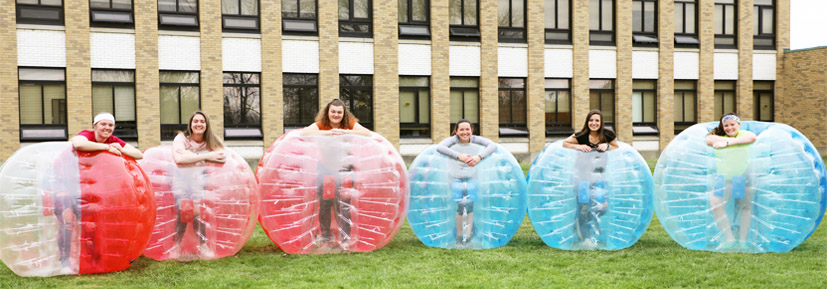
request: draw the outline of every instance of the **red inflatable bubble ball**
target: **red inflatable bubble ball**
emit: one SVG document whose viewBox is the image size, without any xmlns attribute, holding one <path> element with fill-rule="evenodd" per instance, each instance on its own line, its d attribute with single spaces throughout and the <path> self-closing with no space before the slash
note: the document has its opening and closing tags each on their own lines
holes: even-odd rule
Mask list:
<svg viewBox="0 0 827 289">
<path fill-rule="evenodd" d="M 270 147 L 261 159 L 257 173 L 261 188 L 261 213 L 259 221 L 266 234 L 284 251 L 291 254 L 318 254 L 348 252 L 369 252 L 383 247 L 396 235 L 407 213 L 409 194 L 405 165 L 401 157 L 392 145 L 377 133 L 367 137 L 352 135 L 330 136 L 300 136 L 297 131 L 283 136 Z"/>
<path fill-rule="evenodd" d="M 155 202 L 152 189 L 144 173 L 134 160 L 128 157 L 120 157 L 107 152 L 75 152 L 70 142 L 51 142 L 29 145 L 21 148 L 5 162 L 0 170 L 0 259 L 15 273 L 22 276 L 46 276 L 111 272 L 126 269 L 143 251 L 149 239 L 155 219 Z"/>
<path fill-rule="evenodd" d="M 177 165 L 173 159 L 171 146 L 161 146 L 147 149 L 139 164 L 147 174 L 154 189 L 157 206 L 155 225 L 149 244 L 143 255 L 156 260 L 175 260 L 186 261 L 198 259 L 215 259 L 233 255 L 239 251 L 251 236 L 257 221 L 259 204 L 258 185 L 254 175 L 246 161 L 234 151 L 224 148 L 226 158 L 223 164 L 204 162 L 191 165 Z"/>
</svg>

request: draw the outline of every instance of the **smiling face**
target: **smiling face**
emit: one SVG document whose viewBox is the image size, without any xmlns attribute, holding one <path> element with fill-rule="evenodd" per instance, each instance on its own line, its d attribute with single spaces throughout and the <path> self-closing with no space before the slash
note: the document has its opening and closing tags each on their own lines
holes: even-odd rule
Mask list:
<svg viewBox="0 0 827 289">
<path fill-rule="evenodd" d="M 466 143 L 470 142 L 470 138 L 473 133 L 473 131 L 471 127 L 471 123 L 463 122 L 459 124 L 458 123 L 455 133 L 459 138 L 460 142 L 465 143 Z"/>
<path fill-rule="evenodd" d="M 738 121 L 730 119 L 723 122 L 723 124 L 724 132 L 730 137 L 736 137 L 740 128 L 740 124 Z"/>
<path fill-rule="evenodd" d="M 96 138 L 99 141 L 104 141 L 109 138 L 112 134 L 115 126 L 113 122 L 109 120 L 101 120 L 93 125 Z"/>
<path fill-rule="evenodd" d="M 192 119 L 191 123 L 190 124 L 190 128 L 193 134 L 198 135 L 202 135 L 205 133 L 206 129 L 206 120 L 204 116 L 200 114 L 195 114 Z"/>
<path fill-rule="evenodd" d="M 328 114 L 328 118 L 330 122 L 331 127 L 338 128 L 341 124 L 344 114 L 344 107 L 342 106 L 338 106 L 332 105 L 329 107 Z"/>
<path fill-rule="evenodd" d="M 588 121 L 588 126 L 590 131 L 593 132 L 597 132 L 601 127 L 601 116 L 598 114 L 592 114 Z"/>
</svg>

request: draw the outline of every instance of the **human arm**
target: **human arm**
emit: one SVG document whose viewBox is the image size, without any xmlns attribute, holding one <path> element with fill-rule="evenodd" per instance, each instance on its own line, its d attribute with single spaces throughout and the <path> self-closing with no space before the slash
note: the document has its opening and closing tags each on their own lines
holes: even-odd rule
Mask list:
<svg viewBox="0 0 827 289">
<path fill-rule="evenodd" d="M 757 137 L 754 133 L 748 131 L 744 131 L 741 135 L 734 138 L 717 136 L 718 135 L 711 134 L 707 136 L 707 145 L 711 145 L 715 148 L 723 148 L 734 145 L 750 144 L 756 141 Z"/>
<path fill-rule="evenodd" d="M 572 134 L 572 135 L 565 139 L 563 143 L 563 147 L 566 148 L 572 149 L 579 150 L 583 152 L 589 152 L 591 151 L 591 147 L 587 145 L 581 145 L 577 140 L 574 134 Z"/>
<path fill-rule="evenodd" d="M 458 138 L 454 136 L 445 139 L 438 144 L 437 149 L 438 152 L 449 157 L 453 159 L 458 159 L 460 153 L 450 148 L 450 146 L 454 145 L 454 144 L 458 143 Z"/>
<path fill-rule="evenodd" d="M 121 155 L 120 145 L 116 143 L 108 144 L 93 142 L 88 140 L 86 136 L 80 135 L 72 137 L 71 142 L 74 148 L 79 151 L 108 151 L 119 156 Z"/>
<path fill-rule="evenodd" d="M 471 142 L 479 145 L 484 146 L 483 150 L 478 154 L 470 157 L 463 162 L 470 166 L 474 166 L 480 162 L 484 158 L 494 153 L 497 148 L 497 144 L 490 140 L 486 138 L 479 136 L 471 136 Z"/>
<path fill-rule="evenodd" d="M 133 146 L 129 144 L 127 144 L 119 150 L 126 155 L 131 157 L 136 160 L 142 159 L 144 157 L 143 156 L 142 152 Z"/>
<path fill-rule="evenodd" d="M 218 163 L 224 163 L 225 160 L 224 151 L 222 150 L 211 151 L 204 154 L 196 154 L 186 149 L 186 137 L 182 134 L 178 134 L 173 142 L 173 160 L 179 165 L 196 163 L 202 161 L 206 161 Z"/>
</svg>

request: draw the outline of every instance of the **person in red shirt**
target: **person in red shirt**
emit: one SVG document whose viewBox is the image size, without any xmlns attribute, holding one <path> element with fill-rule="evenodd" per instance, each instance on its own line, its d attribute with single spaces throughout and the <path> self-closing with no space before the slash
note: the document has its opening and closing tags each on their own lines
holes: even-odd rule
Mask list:
<svg viewBox="0 0 827 289">
<path fill-rule="evenodd" d="M 101 151 L 105 150 L 120 156 L 124 154 L 137 160 L 143 157 L 141 151 L 125 142 L 112 134 L 115 127 L 115 120 L 112 114 L 103 112 L 95 116 L 93 123 L 93 131 L 87 130 L 83 130 L 71 139 L 74 148 L 79 151 Z"/>
</svg>

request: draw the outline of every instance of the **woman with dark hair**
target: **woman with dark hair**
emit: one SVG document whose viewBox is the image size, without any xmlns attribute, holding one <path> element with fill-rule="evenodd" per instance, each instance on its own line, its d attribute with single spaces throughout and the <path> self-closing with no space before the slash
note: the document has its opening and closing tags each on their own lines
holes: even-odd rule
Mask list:
<svg viewBox="0 0 827 289">
<path fill-rule="evenodd" d="M 456 123 L 451 137 L 444 140 L 438 145 L 437 151 L 447 156 L 457 160 L 450 171 L 452 179 L 451 187 L 453 199 L 457 202 L 456 230 L 456 243 L 461 245 L 469 242 L 473 236 L 473 204 L 477 197 L 476 171 L 474 167 L 483 159 L 496 151 L 497 145 L 488 139 L 480 136 L 473 135 L 473 126 L 469 120 L 463 119 Z M 475 146 L 470 146 L 473 143 L 484 147 L 481 151 Z"/>
<path fill-rule="evenodd" d="M 583 128 L 578 132 L 565 139 L 563 143 L 563 147 L 579 150 L 583 152 L 588 152 L 595 150 L 602 152 L 608 150 L 611 146 L 612 150 L 618 148 L 615 134 L 612 130 L 604 128 L 603 118 L 602 113 L 598 110 L 591 110 L 587 116 Z"/>
<path fill-rule="evenodd" d="M 175 177 L 174 185 L 177 216 L 175 242 L 179 246 L 187 229 L 190 217 L 200 245 L 199 250 L 203 257 L 212 257 L 213 251 L 206 243 L 206 230 L 207 224 L 201 220 L 200 201 L 203 197 L 205 185 L 203 175 L 205 162 L 224 163 L 225 159 L 224 147 L 221 141 L 212 133 L 208 117 L 202 111 L 196 111 L 191 114 L 186 130 L 178 133 L 173 142 L 173 159 L 179 167 L 177 171 L 185 175 Z M 182 219 L 182 211 L 186 211 Z M 191 209 L 192 215 L 188 216 Z"/>
<path fill-rule="evenodd" d="M 369 130 L 358 123 L 358 119 L 345 107 L 345 103 L 339 99 L 333 99 L 321 110 L 317 113 L 314 123 L 302 129 L 301 134 L 305 136 L 310 135 L 339 135 L 352 133 L 367 136 L 371 134 Z"/>
<path fill-rule="evenodd" d="M 727 198 L 725 196 L 730 197 L 736 201 L 736 211 L 739 215 L 739 240 L 741 244 L 745 243 L 749 230 L 752 214 L 750 200 L 752 191 L 747 187 L 745 175 L 749 166 L 749 145 L 758 139 L 754 133 L 744 130 L 740 130 L 740 118 L 732 112 L 722 116 L 717 127 L 710 131 L 706 138 L 706 144 L 716 149 L 715 153 L 718 160 L 717 172 L 720 173 L 716 176 L 712 194 L 710 198 L 710 204 L 717 224 L 725 239 L 721 243 L 721 249 L 729 249 L 739 246 L 735 239 L 725 207 Z"/>
</svg>

